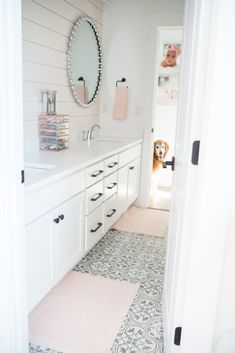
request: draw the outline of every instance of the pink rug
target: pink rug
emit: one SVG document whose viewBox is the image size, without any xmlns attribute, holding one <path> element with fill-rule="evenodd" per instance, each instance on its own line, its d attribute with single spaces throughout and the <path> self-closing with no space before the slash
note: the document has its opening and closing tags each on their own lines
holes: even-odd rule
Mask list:
<svg viewBox="0 0 235 353">
<path fill-rule="evenodd" d="M 29 339 L 31 343 L 67 353 L 109 353 L 115 338 L 124 320 L 130 306 L 140 286 L 126 282 L 109 279 L 98 276 L 93 276 L 72 271 L 54 288 L 50 292 L 34 310 L 29 314 Z"/>
<path fill-rule="evenodd" d="M 169 222 L 169 212 L 151 209 L 147 209 L 135 207 L 136 206 L 131 206 L 120 218 L 113 226 L 112 228 L 117 230 L 135 233 L 140 233 L 142 234 L 163 237 L 167 229 Z"/>
</svg>

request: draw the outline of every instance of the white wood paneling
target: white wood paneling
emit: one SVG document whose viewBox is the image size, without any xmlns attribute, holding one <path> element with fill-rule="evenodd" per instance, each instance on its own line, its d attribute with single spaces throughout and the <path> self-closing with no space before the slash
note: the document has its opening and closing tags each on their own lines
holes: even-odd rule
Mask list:
<svg viewBox="0 0 235 353">
<path fill-rule="evenodd" d="M 67 73 L 65 69 L 60 69 L 42 64 L 38 64 L 29 62 L 23 62 L 23 66 L 24 78 L 25 81 L 40 82 L 48 82 L 48 84 L 52 84 L 65 85 L 67 84 Z"/>
<path fill-rule="evenodd" d="M 83 12 L 79 10 L 79 9 L 72 6 L 66 1 L 62 0 L 32 0 L 36 3 L 40 5 L 45 7 L 50 10 L 54 13 L 64 18 L 73 23 L 75 22 L 78 17 L 83 15 Z"/>
<path fill-rule="evenodd" d="M 74 117 L 82 117 L 98 115 L 99 113 L 99 102 L 94 103 L 90 108 L 85 109 L 77 105 L 77 103 L 73 102 L 58 102 L 57 105 L 57 111 L 61 114 L 67 114 Z M 38 120 L 38 116 L 41 114 L 42 110 L 42 106 L 41 102 L 24 102 L 24 119 L 25 121 Z"/>
<path fill-rule="evenodd" d="M 87 0 L 65 0 L 69 3 L 74 7 L 81 10 L 84 14 L 86 14 L 92 18 L 99 23 L 102 24 L 102 11 L 98 8 L 91 2 Z"/>
<path fill-rule="evenodd" d="M 52 89 L 57 90 L 57 112 L 62 113 L 69 114 L 71 118 L 70 130 L 71 136 L 76 136 L 76 138 L 81 135 L 81 131 L 88 128 L 93 124 L 99 122 L 99 97 L 95 104 L 89 109 L 82 108 L 75 103 L 68 83 L 66 67 L 66 56 L 68 39 L 72 26 L 79 16 L 86 15 L 90 16 L 94 21 L 101 36 L 102 31 L 102 1 L 100 0 L 38 0 L 22 0 L 22 10 L 23 56 L 24 120 L 24 129 L 25 151 L 30 152 L 38 149 L 38 127 L 37 122 L 38 116 L 41 112 L 41 89 Z"/>
<path fill-rule="evenodd" d="M 34 43 L 39 44 L 43 46 L 57 50 L 63 53 L 66 53 L 67 47 L 67 43 L 68 39 L 66 36 L 59 34 L 33 22 L 30 21 L 30 20 L 24 19 L 22 21 L 22 28 L 23 34 L 22 32 L 23 39 L 30 41 Z"/>
<path fill-rule="evenodd" d="M 32 0 L 23 0 L 23 9 L 22 14 L 24 19 L 27 19 L 42 26 L 68 37 L 72 26 L 72 22 L 58 15 L 54 12 L 47 8 L 48 7 L 41 6 Z M 47 1 L 50 2 L 49 0 Z"/>
<path fill-rule="evenodd" d="M 38 124 L 37 120 L 33 120 L 35 121 L 24 121 L 24 129 L 23 133 L 24 137 L 24 152 L 26 153 L 30 153 L 31 151 L 35 151 L 39 149 L 39 141 L 38 128 Z"/>
<path fill-rule="evenodd" d="M 103 4 L 102 0 L 88 0 L 101 10 L 103 10 Z"/>
<path fill-rule="evenodd" d="M 37 102 L 41 101 L 41 96 L 39 93 L 40 91 L 45 89 L 49 87 L 47 82 L 33 82 L 25 81 L 23 86 L 24 94 L 24 101 L 27 102 L 32 102 L 36 101 Z M 70 89 L 67 84 L 67 86 L 63 86 L 50 84 L 50 89 L 55 90 L 57 90 L 57 100 L 61 102 L 67 102 L 65 101 L 74 102 L 74 100 Z"/>
<path fill-rule="evenodd" d="M 40 45 L 40 44 L 33 43 L 25 40 L 23 40 L 23 60 L 26 61 L 33 63 L 37 63 L 62 69 L 66 70 L 66 54 L 54 50 Z"/>
</svg>

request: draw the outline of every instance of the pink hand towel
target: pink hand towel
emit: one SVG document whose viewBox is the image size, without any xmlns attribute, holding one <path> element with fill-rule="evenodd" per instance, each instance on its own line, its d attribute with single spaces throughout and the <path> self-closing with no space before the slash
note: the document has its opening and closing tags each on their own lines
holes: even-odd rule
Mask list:
<svg viewBox="0 0 235 353">
<path fill-rule="evenodd" d="M 83 84 L 81 85 L 76 85 L 75 88 L 75 92 L 79 98 L 80 102 L 82 103 L 86 103 L 86 93 L 85 95 L 86 91 L 84 86 Z"/>
<path fill-rule="evenodd" d="M 123 120 L 127 118 L 128 97 L 128 87 L 118 87 L 116 88 L 114 105 L 113 114 L 113 119 L 119 120 Z"/>
</svg>

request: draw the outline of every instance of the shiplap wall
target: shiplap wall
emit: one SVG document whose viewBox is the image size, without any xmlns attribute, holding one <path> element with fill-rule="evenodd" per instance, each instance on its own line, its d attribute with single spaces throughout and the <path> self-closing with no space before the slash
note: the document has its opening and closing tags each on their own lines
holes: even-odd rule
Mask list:
<svg viewBox="0 0 235 353">
<path fill-rule="evenodd" d="M 38 133 L 38 116 L 41 112 L 42 107 L 41 102 L 41 95 L 40 90 L 49 88 L 57 90 L 57 112 L 62 113 L 69 114 L 71 118 L 70 132 L 72 142 L 79 139 L 83 129 L 88 128 L 99 120 L 99 96 L 96 102 L 92 107 L 87 109 L 80 107 L 75 103 L 68 83 L 66 69 L 66 55 L 68 38 L 74 23 L 79 16 L 86 15 L 90 17 L 94 20 L 100 35 L 102 36 L 102 0 L 22 0 L 23 43 L 23 81 L 24 103 L 24 130 L 25 152 L 27 153 L 39 150 Z"/>
</svg>

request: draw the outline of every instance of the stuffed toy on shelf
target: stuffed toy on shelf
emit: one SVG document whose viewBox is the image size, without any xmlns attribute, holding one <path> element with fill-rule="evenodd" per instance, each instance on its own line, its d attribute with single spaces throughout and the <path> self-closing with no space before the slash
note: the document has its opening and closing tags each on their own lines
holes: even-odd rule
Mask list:
<svg viewBox="0 0 235 353">
<path fill-rule="evenodd" d="M 167 46 L 166 53 L 165 57 L 161 63 L 161 66 L 164 67 L 175 67 L 177 64 L 177 58 L 181 53 L 181 49 L 174 44 L 171 44 Z"/>
</svg>

